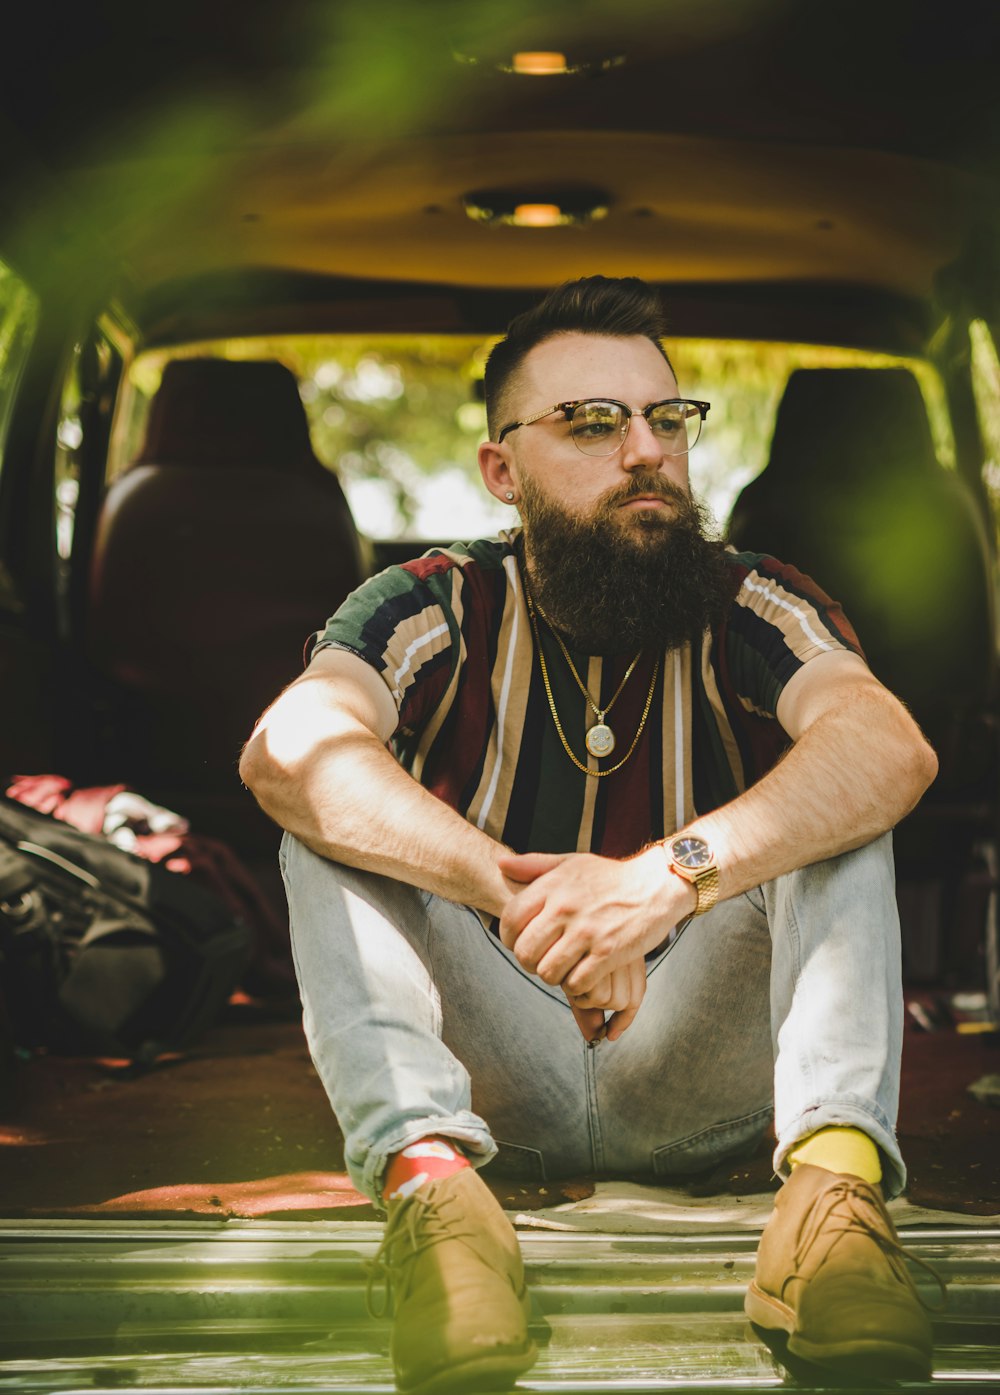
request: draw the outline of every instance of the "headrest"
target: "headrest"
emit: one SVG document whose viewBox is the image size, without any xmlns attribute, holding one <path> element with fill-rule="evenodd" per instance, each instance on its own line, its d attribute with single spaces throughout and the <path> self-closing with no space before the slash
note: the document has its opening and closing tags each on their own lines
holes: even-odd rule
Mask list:
<svg viewBox="0 0 1000 1395">
<path fill-rule="evenodd" d="M 276 361 L 233 361 L 205 358 L 173 360 L 166 365 L 160 386 L 151 403 L 144 444 L 134 464 L 159 465 L 195 465 L 210 468 L 255 468 L 285 471 L 318 466 L 313 455 L 306 418 L 293 373 Z"/>
<path fill-rule="evenodd" d="M 922 475 L 938 469 L 925 403 L 917 380 L 909 370 L 901 368 L 826 368 L 797 370 L 791 374 L 778 410 L 767 473 L 773 481 L 778 474 L 789 478 L 807 473 L 814 482 L 825 478 L 832 486 L 849 479 L 878 484 L 889 477 Z"/>
</svg>

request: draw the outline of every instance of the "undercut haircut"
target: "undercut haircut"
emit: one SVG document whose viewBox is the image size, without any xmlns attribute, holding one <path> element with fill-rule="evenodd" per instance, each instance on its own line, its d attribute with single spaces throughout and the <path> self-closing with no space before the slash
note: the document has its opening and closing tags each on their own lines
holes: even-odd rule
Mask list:
<svg viewBox="0 0 1000 1395">
<path fill-rule="evenodd" d="M 561 334 L 577 333 L 616 337 L 646 337 L 674 371 L 661 341 L 666 332 L 664 311 L 657 291 L 638 277 L 612 278 L 597 275 L 566 282 L 549 292 L 539 304 L 515 317 L 509 324 L 505 337 L 494 346 L 485 365 L 484 392 L 490 438 L 494 442 L 503 426 L 509 387 L 526 355 L 542 342 Z"/>
</svg>

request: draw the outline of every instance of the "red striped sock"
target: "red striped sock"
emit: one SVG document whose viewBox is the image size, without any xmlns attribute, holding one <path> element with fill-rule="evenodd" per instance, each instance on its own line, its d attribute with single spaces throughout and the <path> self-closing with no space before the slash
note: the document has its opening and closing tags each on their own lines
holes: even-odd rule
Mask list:
<svg viewBox="0 0 1000 1395">
<path fill-rule="evenodd" d="M 384 1200 L 401 1199 L 409 1195 L 425 1182 L 447 1176 L 470 1166 L 468 1159 L 448 1140 L 439 1136 L 427 1136 L 408 1146 L 393 1156 L 386 1172 L 382 1195 Z"/>
</svg>

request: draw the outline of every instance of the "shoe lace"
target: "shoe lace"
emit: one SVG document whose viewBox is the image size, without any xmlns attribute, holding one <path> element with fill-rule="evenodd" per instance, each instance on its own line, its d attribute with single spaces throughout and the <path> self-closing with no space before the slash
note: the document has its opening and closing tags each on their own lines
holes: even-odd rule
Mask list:
<svg viewBox="0 0 1000 1395">
<path fill-rule="evenodd" d="M 934 1266 L 916 1255 L 906 1251 L 887 1225 L 887 1219 L 872 1188 L 863 1183 L 838 1180 L 823 1195 L 823 1204 L 814 1206 L 809 1220 L 802 1233 L 794 1256 L 795 1270 L 800 1270 L 811 1247 L 823 1229 L 835 1234 L 862 1233 L 876 1243 L 885 1256 L 893 1272 L 902 1283 L 909 1279 L 907 1265 L 915 1265 L 929 1274 L 937 1285 L 941 1298 L 940 1304 L 931 1306 L 917 1290 L 918 1301 L 930 1312 L 943 1312 L 947 1303 L 947 1291 L 944 1279 Z M 837 1227 L 828 1224 L 831 1217 L 843 1223 Z M 832 1244 L 819 1266 L 825 1263 L 833 1248 Z"/>
<path fill-rule="evenodd" d="M 381 1245 L 368 1266 L 365 1300 L 368 1313 L 375 1318 L 383 1318 L 388 1314 L 391 1298 L 405 1290 L 407 1277 L 417 1257 L 444 1241 L 475 1237 L 471 1230 L 462 1228 L 462 1207 L 455 1213 L 448 1200 L 424 1195 L 418 1191 L 402 1201 L 388 1220 Z M 381 1281 L 381 1301 L 376 1304 L 376 1290 Z"/>
</svg>

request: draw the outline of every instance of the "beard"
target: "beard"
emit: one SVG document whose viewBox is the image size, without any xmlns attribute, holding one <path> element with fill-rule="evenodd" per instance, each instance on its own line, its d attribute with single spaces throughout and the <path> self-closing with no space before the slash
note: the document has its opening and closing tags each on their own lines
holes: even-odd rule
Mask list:
<svg viewBox="0 0 1000 1395">
<path fill-rule="evenodd" d="M 530 592 L 551 623 L 579 651 L 603 656 L 651 648 L 675 649 L 718 625 L 736 593 L 736 577 L 726 562 L 724 545 L 706 536 L 711 520 L 706 508 L 658 474 L 637 474 L 602 497 L 589 515 L 582 516 L 565 511 L 542 495 L 534 481 L 522 475 L 520 508 Z M 673 505 L 673 511 L 619 512 L 622 503 L 643 495 L 656 495 Z"/>
</svg>

